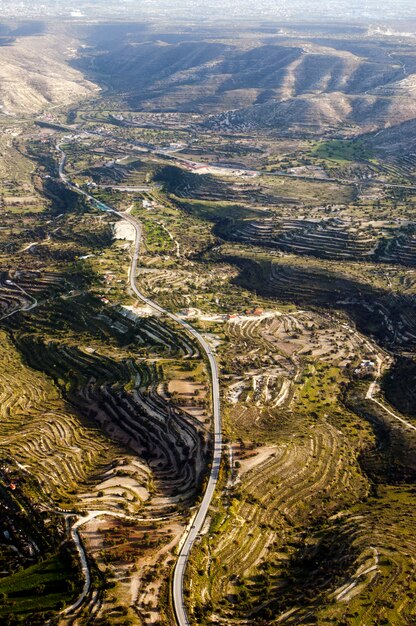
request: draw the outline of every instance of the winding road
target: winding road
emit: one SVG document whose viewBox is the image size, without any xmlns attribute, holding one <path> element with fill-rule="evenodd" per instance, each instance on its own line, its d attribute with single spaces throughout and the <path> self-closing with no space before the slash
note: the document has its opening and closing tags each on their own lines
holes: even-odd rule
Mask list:
<svg viewBox="0 0 416 626">
<path fill-rule="evenodd" d="M 211 375 L 212 407 L 214 431 L 214 440 L 211 470 L 204 495 L 197 513 L 192 522 L 191 526 L 187 528 L 174 569 L 172 588 L 172 598 L 174 611 L 178 626 L 186 626 L 190 625 L 184 602 L 184 576 L 191 549 L 201 530 L 214 494 L 218 479 L 222 453 L 222 432 L 218 365 L 212 349 L 204 337 L 188 323 L 175 314 L 168 311 L 142 293 L 137 286 L 136 279 L 142 236 L 142 226 L 133 216 L 121 212 L 97 200 L 91 195 L 71 183 L 64 173 L 66 158 L 65 153 L 58 144 L 56 147 L 60 154 L 59 169 L 59 176 L 66 186 L 89 199 L 98 209 L 111 213 L 128 222 L 135 228 L 135 238 L 132 259 L 129 271 L 129 280 L 130 286 L 137 298 L 158 312 L 179 324 L 189 334 L 196 340 L 208 361 Z"/>
<path fill-rule="evenodd" d="M 18 308 L 1 317 L 0 321 L 12 316 L 19 312 L 27 312 L 39 305 L 37 299 L 32 296 L 25 290 L 17 284 L 9 280 L 10 281 L 6 281 L 7 284 L 16 287 L 17 289 L 31 300 L 31 303 Z"/>
</svg>

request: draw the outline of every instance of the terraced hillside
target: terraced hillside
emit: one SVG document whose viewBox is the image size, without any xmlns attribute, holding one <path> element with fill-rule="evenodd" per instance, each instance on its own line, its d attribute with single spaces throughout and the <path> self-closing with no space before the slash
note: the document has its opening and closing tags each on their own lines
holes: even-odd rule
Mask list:
<svg viewBox="0 0 416 626">
<path fill-rule="evenodd" d="M 266 206 L 279 204 L 284 200 L 297 204 L 298 200 L 279 196 L 268 189 L 263 190 L 251 181 L 244 182 L 225 180 L 208 175 L 200 175 L 187 172 L 173 166 L 169 166 L 156 173 L 155 180 L 164 184 L 166 190 L 182 198 L 191 198 L 195 200 L 208 200 L 214 202 L 226 201 L 232 203 L 248 204 Z"/>
<path fill-rule="evenodd" d="M 190 465 L 200 472 L 204 447 L 200 448 L 200 435 L 198 425 L 193 419 L 186 425 L 187 415 L 170 410 L 166 398 L 158 394 L 159 379 L 164 365 L 150 367 L 145 360 L 149 350 L 160 357 L 166 354 L 173 360 L 183 358 L 197 361 L 201 356 L 192 341 L 177 335 L 175 330 L 154 319 L 127 318 L 119 313 L 111 318 L 103 310 L 103 305 L 95 300 L 61 299 L 52 303 L 39 306 L 28 321 L 25 334 L 18 333 L 19 321 L 10 317 L 9 326 L 14 329 L 16 344 L 31 366 L 48 374 L 70 402 L 76 405 L 81 414 L 96 418 L 129 445 L 142 457 L 146 458 L 156 470 L 162 467 L 162 476 L 166 471 L 173 481 L 173 489 L 179 489 L 174 480 L 174 468 L 176 463 L 180 464 L 179 473 L 185 472 L 183 479 L 193 485 L 199 481 L 189 475 Z M 167 444 L 163 451 L 157 442 L 168 434 L 170 428 L 173 439 L 179 438 L 176 444 Z M 121 350 L 126 354 L 122 360 L 111 358 L 111 354 Z M 138 363 L 132 358 L 133 350 L 142 351 L 143 355 Z M 178 425 L 183 420 L 189 431 L 186 436 Z M 156 420 L 154 432 L 149 426 L 152 419 Z M 85 345 L 81 348 L 79 344 L 80 337 L 84 338 Z M 103 352 L 102 341 L 107 345 L 106 357 Z M 191 464 L 186 460 L 188 456 L 195 458 Z M 178 448 L 182 452 L 177 456 L 172 456 Z M 136 420 L 142 415 L 143 424 Z M 168 431 L 164 425 L 167 420 L 169 424 Z M 182 489 L 185 494 L 190 485 Z M 134 391 L 132 397 L 127 390 Z"/>
<path fill-rule="evenodd" d="M 265 260 L 258 262 L 244 255 L 231 258 L 227 256 L 227 260 L 236 263 L 242 270 L 236 282 L 247 287 L 255 283 L 257 291 L 265 295 L 272 296 L 284 301 L 291 301 L 303 305 L 333 308 L 347 311 L 356 322 L 359 328 L 369 334 L 374 334 L 385 345 L 402 349 L 412 349 L 415 335 L 413 311 L 415 304 L 413 295 L 396 294 L 384 289 L 374 287 L 371 283 L 365 282 L 357 277 L 348 278 L 345 274 L 337 271 L 334 265 L 324 268 L 305 261 L 300 262 L 293 259 Z"/>
<path fill-rule="evenodd" d="M 80 296 L 70 299 L 66 295 L 40 302 L 29 312 L 22 311 L 4 319 L 9 334 L 2 334 L 2 344 L 11 346 L 6 351 L 2 378 L 4 419 L 1 440 L 5 455 L 18 464 L 19 480 L 28 472 L 39 484 L 37 498 L 50 508 L 68 509 L 75 514 L 87 510 L 91 519 L 80 520 L 89 542 L 91 527 L 99 519 L 104 531 L 89 547 L 100 565 L 104 567 L 103 555 L 108 548 L 106 530 L 116 519 L 118 531 L 131 545 L 130 551 L 121 550 L 112 561 L 111 576 L 124 596 L 127 587 L 134 585 L 138 595 L 145 593 L 150 581 L 129 570 L 149 523 L 161 523 L 160 537 L 150 542 L 146 548 L 147 558 L 167 563 L 182 531 L 183 510 L 195 502 L 205 470 L 209 441 L 204 399 L 196 402 L 199 411 L 184 409 L 181 395 L 174 396 L 168 391 L 171 380 L 163 374 L 181 368 L 183 358 L 188 359 L 187 376 L 192 382 L 194 370 L 198 370 L 197 382 L 203 390 L 205 381 L 199 353 L 193 342 L 178 334 L 176 329 L 154 318 L 126 317 L 120 309 L 108 316 L 100 299 Z M 104 595 L 103 581 L 91 588 L 90 602 L 97 616 L 111 609 L 111 598 Z M 160 580 L 160 593 L 164 593 L 163 583 L 169 573 L 167 569 Z M 143 528 L 137 537 L 136 527 L 141 519 Z M 110 574 L 103 569 L 100 576 L 107 579 Z M 14 383 L 21 381 L 21 389 Z"/>
<path fill-rule="evenodd" d="M 228 432 L 230 439 L 221 492 L 211 511 L 206 531 L 195 553 L 189 575 L 189 603 L 195 623 L 275 624 L 322 623 L 411 623 L 414 613 L 412 598 L 415 583 L 408 557 L 415 550 L 408 531 L 413 516 L 412 499 L 416 439 L 413 430 L 402 429 L 391 413 L 368 396 L 378 367 L 388 367 L 389 356 L 351 326 L 342 316 L 295 309 L 291 312 L 269 311 L 252 316 L 242 314 L 227 321 L 222 355 L 224 378 L 227 382 L 226 404 Z M 373 362 L 374 367 L 365 373 L 360 364 Z"/>
<path fill-rule="evenodd" d="M 249 221 L 233 223 L 231 228 L 218 229 L 220 233 L 238 241 L 279 248 L 284 251 L 300 254 L 307 254 L 342 260 L 343 259 L 368 259 L 377 253 L 377 240 L 364 225 L 344 222 L 339 219 L 318 220 L 314 221 L 302 220 L 281 221 L 271 218 L 257 221 Z"/>
<path fill-rule="evenodd" d="M 307 129 L 313 135 L 323 130 L 332 131 L 342 128 L 351 127 L 357 130 L 361 128 L 370 133 L 384 127 L 392 119 L 396 119 L 400 122 L 405 122 L 414 119 L 416 109 L 411 97 L 413 82 L 398 81 L 391 85 L 391 93 L 393 97 L 378 95 L 375 89 L 370 91 L 370 95 L 354 96 L 337 91 L 322 94 L 317 90 L 319 95 L 304 95 L 281 102 L 271 102 L 215 116 L 210 120 L 209 125 L 217 129 L 233 128 L 240 130 L 272 128 L 277 129 L 285 129 L 290 128 L 298 131 Z"/>
<path fill-rule="evenodd" d="M 415 249 L 415 238 L 412 224 L 403 227 L 393 226 L 387 222 L 359 222 L 355 220 L 344 220 L 340 218 L 333 218 L 309 220 L 304 219 L 282 220 L 276 217 L 271 217 L 257 220 L 225 220 L 216 227 L 215 232 L 226 239 L 273 248 L 299 255 L 308 255 L 335 260 L 374 261 L 399 264 L 412 267 L 416 264 Z"/>
<path fill-rule="evenodd" d="M 210 218 L 216 221 L 230 217 L 263 217 L 272 212 L 278 212 L 283 206 L 291 210 L 302 205 L 311 206 L 322 206 L 322 204 L 343 203 L 353 199 L 355 193 L 352 185 L 347 184 L 342 187 L 330 181 L 320 184 L 310 181 L 302 182 L 270 176 L 258 178 L 259 172 L 241 171 L 238 176 L 228 169 L 214 170 L 213 174 L 204 174 L 205 167 L 201 167 L 201 172 L 196 174 L 173 166 L 169 166 L 157 170 L 154 180 L 162 184 L 164 189 L 179 206 L 192 212 L 201 213 L 202 217 Z"/>
<path fill-rule="evenodd" d="M 381 130 L 379 134 L 369 135 L 368 140 L 369 144 L 382 155 L 386 161 L 398 163 L 406 170 L 413 175 L 414 173 L 414 138 L 416 130 L 414 119 L 394 126 Z"/>
<path fill-rule="evenodd" d="M 143 613 L 142 596 L 155 604 L 155 615 L 162 620 L 170 608 L 158 599 L 166 593 L 173 551 L 181 536 L 189 507 L 194 506 L 204 479 L 210 447 L 209 402 L 205 366 L 195 343 L 168 321 L 152 316 L 141 317 L 121 304 L 133 303 L 125 286 L 130 243 L 118 238 L 114 220 L 92 211 L 50 177 L 45 179 L 49 201 L 39 215 L 24 211 L 20 221 L 1 230 L 2 241 L 16 228 L 17 244 L 14 255 L 5 248 L 1 254 L 6 267 L 1 276 L 2 344 L 5 348 L 2 379 L 4 420 L 1 444 L 6 462 L 18 464 L 12 479 L 21 484 L 31 475 L 35 486 L 31 493 L 31 506 L 51 513 L 50 543 L 55 550 L 55 536 L 70 541 L 72 559 L 66 575 L 72 589 L 67 594 L 63 585 L 38 606 L 32 602 L 28 608 L 19 600 L 12 611 L 16 620 L 26 613 L 43 625 L 45 604 L 50 618 L 69 605 L 67 614 L 62 612 L 62 624 L 83 623 L 87 606 L 99 622 L 112 613 L 116 623 Z M 41 551 L 28 560 L 14 561 L 9 574 L 14 575 L 17 567 L 37 566 Z M 88 549 L 89 570 L 79 571 L 84 555 L 80 536 Z M 45 163 L 45 143 L 33 142 L 43 167 Z M 157 589 L 146 567 L 160 569 Z M 114 588 L 122 604 L 122 614 L 107 589 Z M 24 577 L 21 588 L 30 597 L 34 592 Z M 120 549 L 115 550 L 109 532 L 120 541 Z M 103 292 L 115 301 L 112 307 Z M 12 536 L 5 542 L 17 545 Z M 145 554 L 147 566 L 139 559 Z M 29 259 L 35 269 L 27 269 Z M 77 601 L 84 581 L 84 592 Z M 191 388 L 192 401 L 186 397 Z"/>
<path fill-rule="evenodd" d="M 2 408 L 4 418 L 3 422 L 2 443 L 4 453 L 9 454 L 33 475 L 38 476 L 47 495 L 65 499 L 68 492 L 85 480 L 89 473 L 104 464 L 108 458 L 108 441 L 99 435 L 96 428 L 86 428 L 82 421 L 62 399 L 51 383 L 35 372 L 27 368 L 3 333 L 2 341 L 5 346 L 8 342 L 8 350 L 4 357 L 4 372 L 2 378 L 3 393 Z M 23 387 L 19 394 L 16 389 L 16 380 L 20 380 Z M 23 430 L 26 437 L 21 436 Z"/>
<path fill-rule="evenodd" d="M 228 388 L 227 399 L 237 410 L 239 402 L 250 403 L 257 407 L 267 406 L 273 409 L 296 403 L 296 384 L 305 369 L 305 361 L 318 360 L 323 364 L 350 369 L 361 359 L 374 358 L 373 347 L 344 323 L 334 330 L 334 322 L 330 317 L 307 311 L 295 311 L 291 313 L 277 313 L 267 312 L 261 316 L 242 316 L 229 319 L 226 329 L 226 335 L 233 344 L 242 346 L 243 352 L 239 355 L 231 354 L 227 364 L 233 373 L 232 381 Z M 260 359 L 258 353 L 260 345 L 264 356 Z"/>
</svg>

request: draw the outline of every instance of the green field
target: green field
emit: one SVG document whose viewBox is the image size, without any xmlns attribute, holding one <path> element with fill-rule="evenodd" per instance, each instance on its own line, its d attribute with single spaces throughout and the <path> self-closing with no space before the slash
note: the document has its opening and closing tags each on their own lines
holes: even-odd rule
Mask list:
<svg viewBox="0 0 416 626">
<path fill-rule="evenodd" d="M 340 163 L 363 161 L 368 161 L 372 156 L 369 150 L 362 141 L 338 140 L 320 141 L 313 147 L 311 152 L 312 156 Z"/>
<path fill-rule="evenodd" d="M 6 578 L 0 580 L 0 620 L 9 614 L 14 614 L 24 620 L 29 614 L 54 610 L 71 601 L 74 596 L 73 585 L 67 565 L 61 557 L 55 555 L 47 560 L 20 571 Z"/>
</svg>

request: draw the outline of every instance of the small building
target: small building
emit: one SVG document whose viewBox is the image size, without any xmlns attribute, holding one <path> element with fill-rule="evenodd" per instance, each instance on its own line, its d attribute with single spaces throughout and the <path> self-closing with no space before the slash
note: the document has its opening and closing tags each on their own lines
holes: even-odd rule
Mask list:
<svg viewBox="0 0 416 626">
<path fill-rule="evenodd" d="M 376 371 L 376 366 L 374 362 L 369 360 L 363 360 L 360 364 L 354 371 L 354 373 L 357 377 L 361 378 L 370 377 L 374 376 L 374 375 Z"/>
</svg>

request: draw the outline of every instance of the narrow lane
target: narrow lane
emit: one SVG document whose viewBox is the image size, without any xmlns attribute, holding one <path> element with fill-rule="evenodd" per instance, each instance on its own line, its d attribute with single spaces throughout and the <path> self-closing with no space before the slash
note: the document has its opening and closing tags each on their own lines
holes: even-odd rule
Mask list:
<svg viewBox="0 0 416 626">
<path fill-rule="evenodd" d="M 31 303 L 18 308 L 1 317 L 0 321 L 12 316 L 19 312 L 27 312 L 38 306 L 38 300 L 32 296 L 25 290 L 17 284 L 11 281 L 5 281 L 10 285 L 12 285 L 17 288 L 17 289 L 31 300 Z"/>
</svg>

